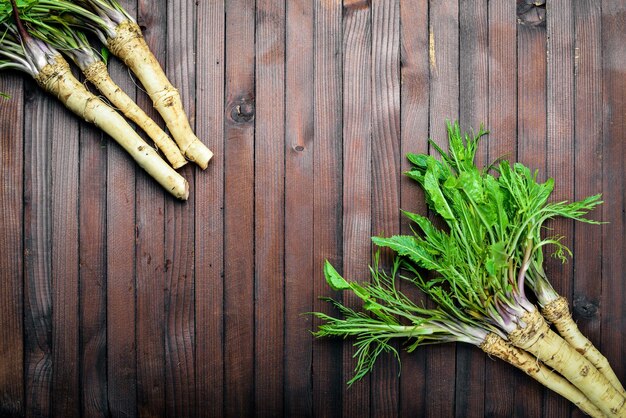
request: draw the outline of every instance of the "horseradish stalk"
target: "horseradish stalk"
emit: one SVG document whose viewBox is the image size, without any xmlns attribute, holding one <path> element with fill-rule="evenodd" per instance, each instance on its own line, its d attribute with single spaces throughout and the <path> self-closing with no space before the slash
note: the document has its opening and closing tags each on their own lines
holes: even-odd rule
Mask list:
<svg viewBox="0 0 626 418">
<path fill-rule="evenodd" d="M 111 103 L 115 108 L 132 121 L 148 135 L 170 163 L 176 169 L 185 165 L 186 161 L 178 147 L 166 133 L 110 78 L 106 65 L 99 55 L 90 45 L 84 34 L 75 28 L 70 28 L 64 20 L 54 18 L 50 23 L 40 20 L 41 17 L 21 16 L 31 34 L 47 43 L 70 58 L 80 69 L 85 76 Z"/>
<path fill-rule="evenodd" d="M 138 78 L 152 100 L 153 104 L 164 120 L 171 134 L 186 158 L 198 164 L 201 168 L 206 169 L 213 154 L 196 136 L 191 127 L 183 107 L 179 93 L 171 84 L 157 60 L 150 50 L 143 37 L 140 28 L 134 20 L 119 4 L 116 0 L 76 0 L 75 2 L 93 10 L 99 16 L 99 24 L 97 28 L 98 35 L 105 44 L 112 54 L 120 58 Z M 92 20 L 91 24 L 94 28 L 97 24 Z M 58 3 L 60 1 L 46 0 Z M 87 20 L 86 16 L 80 18 Z"/>
<path fill-rule="evenodd" d="M 19 14 L 15 8 L 15 19 L 17 28 L 5 21 L 4 25 L 7 33 L 0 39 L 0 55 L 3 59 L 0 63 L 0 68 L 14 68 L 30 74 L 42 88 L 56 97 L 70 110 L 85 120 L 94 124 L 115 139 L 137 162 L 140 166 L 170 193 L 183 201 L 188 198 L 189 190 L 187 181 L 173 169 L 149 146 L 137 134 L 130 126 L 123 117 L 87 90 L 82 83 L 72 75 L 69 65 L 56 50 L 39 40 L 33 38 L 26 32 L 19 19 Z"/>
<path fill-rule="evenodd" d="M 560 335 L 574 348 L 592 363 L 609 381 L 613 386 L 623 394 L 625 393 L 624 388 L 610 365 L 608 360 L 580 330 L 574 321 L 566 299 L 555 291 L 548 279 L 543 267 L 543 254 L 539 248 L 534 255 L 529 266 L 526 283 L 536 296 L 541 309 L 542 314 L 546 320 L 554 325 Z"/>
<path fill-rule="evenodd" d="M 413 235 L 373 239 L 377 245 L 389 247 L 422 268 L 436 272 L 437 276 L 424 287 L 431 292 L 447 292 L 458 308 L 501 330 L 512 344 L 528 352 L 558 372 L 575 386 L 608 417 L 626 417 L 626 400 L 622 392 L 586 358 L 562 338 L 551 330 L 539 311 L 526 297 L 525 285 L 539 249 L 548 244 L 555 245 L 559 254 L 565 250 L 558 237 L 540 238 L 542 220 L 560 216 L 587 221 L 582 216 L 600 203 L 598 195 L 577 202 L 546 203 L 553 189 L 553 180 L 538 184 L 536 177 L 528 168 L 518 163 L 512 167 L 505 160 L 497 166 L 497 176 L 475 166 L 474 157 L 482 132 L 476 137 L 461 134 L 458 125 L 448 126 L 449 152 L 431 143 L 441 156 L 441 161 L 427 155 L 408 155 L 414 167 L 408 174 L 423 187 L 430 209 L 443 218 L 448 227 L 446 231 L 436 228 L 428 218 L 415 214 L 406 213 L 419 226 Z"/>
<path fill-rule="evenodd" d="M 346 281 L 327 261 L 324 271 L 328 284 L 335 290 L 352 292 L 363 301 L 363 312 L 357 312 L 336 301 L 332 301 L 342 314 L 343 318 L 337 318 L 321 313 L 314 314 L 324 321 L 315 335 L 319 337 L 327 336 L 352 337 L 357 339 L 355 343 L 357 363 L 355 376 L 350 380 L 349 384 L 361 378 L 372 368 L 375 361 L 380 354 L 387 351 L 399 358 L 397 351 L 389 342 L 393 339 L 407 339 L 407 351 L 411 352 L 421 345 L 451 342 L 461 342 L 475 345 L 491 356 L 496 357 L 521 370 L 534 379 L 572 402 L 587 414 L 593 417 L 603 417 L 601 411 L 589 401 L 583 393 L 562 377 L 547 368 L 533 356 L 509 343 L 497 328 L 476 320 L 444 299 L 438 300 L 435 296 L 435 301 L 443 303 L 436 309 L 420 308 L 397 289 L 396 280 L 399 265 L 398 258 L 390 274 L 381 271 L 376 264 L 371 270 L 371 283 L 361 284 Z"/>
<path fill-rule="evenodd" d="M 540 306 L 542 314 L 547 321 L 553 324 L 561 336 L 575 349 L 591 362 L 609 381 L 618 390 L 624 395 L 624 389 L 608 361 L 591 342 L 588 338 L 582 334 L 573 319 L 566 299 L 558 294 L 551 284 L 543 268 L 543 248 L 547 245 L 554 245 L 557 250 L 555 254 L 565 263 L 567 255 L 571 255 L 571 251 L 563 245 L 558 237 L 541 238 L 541 233 L 544 228 L 545 222 L 556 217 L 561 217 L 594 224 L 600 223 L 584 217 L 588 212 L 601 203 L 598 196 L 591 196 L 579 202 L 564 202 L 548 203 L 547 201 L 554 187 L 554 181 L 550 180 L 543 184 L 538 184 L 534 178 L 527 174 L 521 177 L 513 171 L 503 169 L 498 182 L 516 207 L 523 207 L 530 201 L 534 201 L 532 210 L 520 211 L 517 222 L 524 227 L 517 230 L 515 243 L 518 249 L 518 258 L 521 258 L 523 253 L 529 253 L 524 269 L 525 282 L 535 295 Z M 524 246 L 518 243 L 525 241 Z"/>
</svg>

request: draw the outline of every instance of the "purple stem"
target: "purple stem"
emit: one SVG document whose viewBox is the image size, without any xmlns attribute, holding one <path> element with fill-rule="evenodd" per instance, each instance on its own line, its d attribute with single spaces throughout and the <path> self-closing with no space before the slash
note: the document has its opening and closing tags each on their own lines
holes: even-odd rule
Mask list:
<svg viewBox="0 0 626 418">
<path fill-rule="evenodd" d="M 522 298 L 526 299 L 524 285 L 525 279 L 525 275 L 530 265 L 530 257 L 532 250 L 532 240 L 528 240 L 522 265 L 518 274 L 517 285 L 519 294 Z"/>
</svg>

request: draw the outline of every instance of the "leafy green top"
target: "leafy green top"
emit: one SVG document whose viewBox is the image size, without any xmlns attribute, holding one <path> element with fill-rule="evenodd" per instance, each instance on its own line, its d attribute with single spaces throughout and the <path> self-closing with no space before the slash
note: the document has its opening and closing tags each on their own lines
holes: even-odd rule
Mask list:
<svg viewBox="0 0 626 418">
<path fill-rule="evenodd" d="M 493 332 L 490 328 L 471 318 L 460 317 L 454 311 L 443 308 L 427 309 L 414 303 L 397 288 L 396 281 L 401 260 L 397 258 L 390 274 L 378 269 L 378 257 L 374 266 L 370 269 L 372 282 L 362 284 L 346 281 L 327 261 L 324 267 L 324 272 L 327 282 L 332 289 L 342 291 L 352 291 L 362 302 L 363 312 L 358 312 L 337 301 L 329 299 L 342 314 L 344 318 L 338 318 L 318 312 L 312 314 L 325 321 L 314 334 L 319 337 L 328 336 L 355 337 L 357 364 L 354 377 L 347 383 L 351 384 L 360 379 L 371 370 L 380 353 L 391 352 L 399 359 L 397 349 L 389 343 L 391 339 L 404 338 L 408 340 L 407 351 L 411 352 L 421 345 L 451 342 L 464 342 L 476 345 L 482 344 L 489 332 Z"/>
<path fill-rule="evenodd" d="M 414 167 L 405 174 L 422 186 L 430 210 L 443 219 L 444 227 L 439 229 L 428 217 L 409 212 L 403 212 L 415 225 L 412 234 L 372 238 L 376 245 L 390 248 L 403 258 L 397 258 L 390 275 L 380 271 L 377 264 L 371 270 L 371 283 L 360 284 L 347 281 L 327 262 L 324 270 L 327 282 L 335 290 L 353 292 L 363 303 L 363 312 L 358 312 L 332 300 L 343 315 L 343 319 L 320 313 L 314 314 L 325 321 L 314 335 L 321 336 L 355 336 L 358 362 L 352 383 L 368 372 L 379 355 L 384 351 L 398 352 L 389 342 L 392 338 L 403 337 L 409 340 L 409 352 L 423 344 L 454 341 L 461 341 L 479 345 L 489 332 L 504 337 L 517 327 L 524 313 L 535 309 L 525 296 L 525 283 L 535 292 L 542 305 L 556 295 L 543 269 L 543 247 L 551 243 L 556 248 L 555 255 L 564 260 L 569 251 L 561 242 L 561 237 L 541 237 L 545 222 L 559 216 L 591 223 L 598 223 L 583 217 L 601 202 L 599 194 L 576 202 L 549 202 L 555 181 L 537 182 L 537 174 L 518 162 L 512 165 L 504 160 L 493 166 L 478 168 L 475 163 L 476 152 L 481 138 L 487 133 L 481 128 L 477 135 L 461 133 L 457 123 L 448 125 L 448 152 L 431 141 L 440 158 L 422 154 L 409 154 L 408 158 Z M 440 306 L 435 309 L 421 308 L 397 290 L 395 282 L 399 267 L 404 260 L 403 266 L 411 273 L 411 281 Z M 431 272 L 423 276 L 423 270 Z"/>
<path fill-rule="evenodd" d="M 423 188 L 429 208 L 443 219 L 447 230 L 438 229 L 426 216 L 404 212 L 418 226 L 413 235 L 403 235 L 386 238 L 372 238 L 375 244 L 390 248 L 409 259 L 419 267 L 437 273 L 423 285 L 434 292 L 447 292 L 462 309 L 508 331 L 513 330 L 517 318 L 533 307 L 526 298 L 524 288 L 526 281 L 534 290 L 540 280 L 543 287 L 551 289 L 542 268 L 542 248 L 550 243 L 556 247 L 556 255 L 564 260 L 569 251 L 561 242 L 560 237 L 540 237 L 546 221 L 559 216 L 596 224 L 583 216 L 602 202 L 598 194 L 577 202 L 548 202 L 554 187 L 554 179 L 542 183 L 537 181 L 537 173 L 520 163 L 510 164 L 505 160 L 494 166 L 480 168 L 475 165 L 475 156 L 480 139 L 487 133 L 481 129 L 477 135 L 461 133 L 459 124 L 448 124 L 448 152 L 430 141 L 442 159 L 422 154 L 409 154 L 408 158 L 414 167 L 406 174 Z"/>
</svg>

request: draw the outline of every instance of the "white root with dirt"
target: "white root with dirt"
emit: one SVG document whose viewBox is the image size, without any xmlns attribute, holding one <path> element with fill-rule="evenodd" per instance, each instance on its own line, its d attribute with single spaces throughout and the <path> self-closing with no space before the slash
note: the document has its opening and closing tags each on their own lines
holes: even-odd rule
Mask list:
<svg viewBox="0 0 626 418">
<path fill-rule="evenodd" d="M 608 417 L 626 417 L 626 399 L 587 359 L 552 330 L 538 310 L 528 312 L 521 319 L 524 325 L 509 333 L 508 337 L 512 344 L 532 354 L 541 361 L 558 372 L 575 386 Z"/>
<path fill-rule="evenodd" d="M 542 314 L 547 321 L 553 324 L 563 339 L 567 341 L 570 346 L 580 353 L 594 365 L 598 371 L 604 375 L 614 388 L 624 395 L 626 393 L 620 381 L 610 365 L 608 360 L 579 329 L 573 319 L 566 298 L 559 297 L 547 304 L 542 309 Z"/>
<path fill-rule="evenodd" d="M 557 373 L 548 368 L 534 356 L 525 351 L 514 346 L 496 334 L 490 333 L 480 347 L 488 355 L 496 357 L 508 363 L 521 370 L 529 376 L 543 385 L 571 402 L 589 416 L 601 418 L 605 416 L 584 394 L 567 380 Z"/>
<path fill-rule="evenodd" d="M 101 61 L 96 61 L 82 71 L 86 79 L 94 85 L 111 103 L 115 108 L 144 131 L 154 142 L 157 147 L 171 164 L 173 168 L 178 169 L 185 165 L 187 162 L 178 147 L 166 133 L 111 79 L 105 64 Z"/>
<path fill-rule="evenodd" d="M 202 169 L 206 169 L 213 154 L 195 135 L 190 125 L 179 94 L 169 81 L 157 60 L 150 50 L 143 37 L 139 26 L 135 23 L 127 20 L 116 26 L 116 36 L 107 39 L 107 46 L 112 53 L 123 61 L 137 77 L 152 100 L 154 107 L 163 118 L 169 131 L 185 157 L 199 165 Z"/>
<path fill-rule="evenodd" d="M 141 167 L 170 193 L 178 199 L 187 200 L 189 193 L 189 186 L 186 180 L 164 161 L 153 148 L 148 145 L 132 128 L 121 115 L 87 90 L 82 83 L 73 76 L 68 63 L 59 55 L 54 64 L 49 64 L 43 68 L 35 78 L 38 83 L 43 89 L 57 97 L 66 107 L 86 121 L 92 123 L 105 132 L 124 148 Z"/>
</svg>

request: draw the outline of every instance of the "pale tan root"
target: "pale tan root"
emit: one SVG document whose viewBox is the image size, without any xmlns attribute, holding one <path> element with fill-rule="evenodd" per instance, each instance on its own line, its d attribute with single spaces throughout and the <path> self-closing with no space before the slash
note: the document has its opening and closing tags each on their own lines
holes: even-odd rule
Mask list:
<svg viewBox="0 0 626 418">
<path fill-rule="evenodd" d="M 591 362 L 609 381 L 617 390 L 624 394 L 625 391 L 617 376 L 611 367 L 608 360 L 592 343 L 589 339 L 585 337 L 574 322 L 566 299 L 561 296 L 546 305 L 542 310 L 542 314 L 547 321 L 553 324 L 561 336 L 565 340 L 576 350 Z"/>
<path fill-rule="evenodd" d="M 176 169 L 184 166 L 187 162 L 178 147 L 170 137 L 110 78 L 105 64 L 101 61 L 96 61 L 84 70 L 83 73 L 88 81 L 92 83 L 122 114 L 135 123 L 149 136 L 174 168 Z"/>
<path fill-rule="evenodd" d="M 600 418 L 605 415 L 579 390 L 568 381 L 555 372 L 550 370 L 534 357 L 525 351 L 515 347 L 497 335 L 490 333 L 480 347 L 483 351 L 504 361 L 519 369 L 537 381 L 570 401 L 585 413 L 590 416 Z"/>
<path fill-rule="evenodd" d="M 559 373 L 575 386 L 596 406 L 608 417 L 626 417 L 626 400 L 592 364 L 572 347 L 562 338 L 550 329 L 548 324 L 537 310 L 529 311 L 521 318 L 524 324 L 523 328 L 519 327 L 508 335 L 509 341 L 514 345 L 532 354 L 539 360 Z"/>
<path fill-rule="evenodd" d="M 189 189 L 187 181 L 163 160 L 131 127 L 122 116 L 91 93 L 72 75 L 68 63 L 59 55 L 55 64 L 44 67 L 36 78 L 41 87 L 58 98 L 66 107 L 88 122 L 95 124 L 120 144 L 135 160 L 139 165 L 170 193 L 180 199 L 184 200 L 188 199 Z"/>
<path fill-rule="evenodd" d="M 151 98 L 154 106 L 163 118 L 172 136 L 185 156 L 197 164 L 205 170 L 213 154 L 193 133 L 186 115 L 178 92 L 170 83 L 160 65 L 150 50 L 143 37 L 139 26 L 133 22 L 125 21 L 117 26 L 115 37 L 108 39 L 107 46 L 111 52 L 122 60 L 138 78 Z"/>
</svg>

